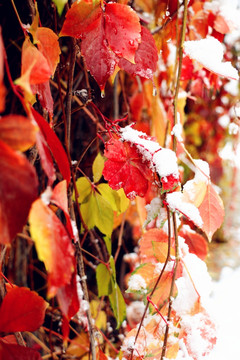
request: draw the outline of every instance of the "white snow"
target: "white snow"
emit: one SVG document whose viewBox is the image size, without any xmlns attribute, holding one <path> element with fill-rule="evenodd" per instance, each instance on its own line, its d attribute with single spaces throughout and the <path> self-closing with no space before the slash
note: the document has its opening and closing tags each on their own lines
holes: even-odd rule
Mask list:
<svg viewBox="0 0 240 360">
<path fill-rule="evenodd" d="M 189 202 L 184 202 L 184 198 L 182 193 L 180 192 L 174 192 L 166 195 L 166 200 L 168 204 L 170 209 L 173 211 L 178 211 L 188 218 L 192 221 L 195 222 L 193 223 L 199 227 L 203 226 L 203 222 L 199 212 L 198 208 L 192 204 L 188 203 Z"/>
<path fill-rule="evenodd" d="M 139 291 L 143 289 L 146 289 L 146 283 L 144 279 L 141 275 L 137 274 L 133 274 L 130 278 L 128 282 L 128 291 L 133 291 L 131 292 L 138 291 Z"/>
<path fill-rule="evenodd" d="M 217 338 L 218 338 L 216 346 L 212 352 L 205 360 L 223 360 L 228 359 L 235 360 L 240 359 L 239 333 L 240 315 L 239 305 L 240 291 L 240 267 L 234 270 L 226 266 L 222 271 L 221 276 L 219 281 L 213 283 L 213 290 L 211 300 L 211 313 L 214 315 L 217 326 Z"/>
<path fill-rule="evenodd" d="M 171 132 L 171 135 L 174 135 L 180 143 L 181 142 L 183 141 L 182 132 L 183 134 L 183 128 L 181 123 L 180 122 L 175 125 L 174 126 Z"/>
<path fill-rule="evenodd" d="M 177 158 L 175 152 L 169 149 L 162 148 L 160 151 L 156 152 L 153 156 L 153 161 L 155 165 L 156 170 L 160 176 L 161 177 L 163 177 L 171 175 L 171 174 L 178 178 L 178 171 Z"/>
<path fill-rule="evenodd" d="M 221 43 L 215 38 L 211 36 L 204 39 L 191 41 L 185 41 L 184 46 L 185 53 L 191 58 L 199 62 L 202 66 L 215 73 L 223 77 L 238 80 L 238 73 L 236 69 L 232 66 L 230 62 L 222 62 L 223 58 L 223 47 Z"/>
<path fill-rule="evenodd" d="M 239 81 L 237 80 L 232 79 L 224 85 L 224 90 L 228 92 L 230 95 L 237 96 L 239 93 Z"/>
<path fill-rule="evenodd" d="M 228 129 L 230 135 L 234 135 L 238 134 L 239 130 L 239 126 L 235 123 L 230 123 Z"/>
<path fill-rule="evenodd" d="M 210 178 L 210 170 L 209 165 L 207 162 L 200 159 L 194 159 L 194 162 L 196 166 L 195 175 L 194 179 L 196 183 L 197 182 L 201 181 L 208 182 Z"/>
<path fill-rule="evenodd" d="M 177 159 L 176 154 L 172 150 L 163 148 L 155 141 L 144 133 L 133 129 L 131 125 L 121 129 L 121 138 L 125 141 L 127 141 L 136 146 L 139 152 L 143 156 L 143 160 L 150 162 L 150 167 L 158 173 L 161 178 L 167 176 L 172 175 L 178 178 L 178 170 Z"/>
<path fill-rule="evenodd" d="M 226 129 L 228 126 L 230 122 L 230 118 L 229 115 L 225 114 L 223 115 L 222 116 L 218 118 L 218 122 L 222 127 L 222 128 Z"/>
</svg>

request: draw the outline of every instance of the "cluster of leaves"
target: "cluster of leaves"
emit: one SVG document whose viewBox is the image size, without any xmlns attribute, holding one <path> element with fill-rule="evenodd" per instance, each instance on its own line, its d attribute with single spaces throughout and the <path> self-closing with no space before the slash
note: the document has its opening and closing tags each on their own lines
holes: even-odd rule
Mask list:
<svg viewBox="0 0 240 360">
<path fill-rule="evenodd" d="M 13 0 L 13 7 L 18 24 L 19 37 L 8 40 L 4 26 L 0 35 L 0 160 L 2 172 L 0 180 L 0 264 L 1 268 L 0 299 L 0 359 L 40 359 L 51 354 L 57 358 L 81 358 L 92 354 L 93 360 L 110 358 L 142 359 L 146 357 L 175 359 L 183 351 L 196 360 L 209 353 L 216 341 L 215 327 L 202 302 L 203 295 L 198 289 L 201 280 L 191 273 L 191 262 L 203 269 L 203 261 L 207 254 L 207 242 L 221 225 L 224 215 L 223 204 L 210 179 L 208 164 L 204 161 L 194 160 L 188 152 L 209 161 L 214 181 L 219 180 L 222 168 L 217 151 L 226 136 L 226 130 L 218 121 L 219 107 L 222 115 L 228 115 L 237 100 L 228 93 L 226 85 L 238 77 L 229 63 L 227 73 L 220 53 L 216 68 L 189 50 L 194 42 L 212 36 L 219 46 L 233 25 L 217 6 L 208 1 L 185 1 L 186 19 L 181 17 L 183 5 L 175 1 L 163 0 L 158 7 L 154 2 L 136 0 L 130 7 L 125 0 L 116 3 L 90 0 L 67 1 L 63 0 L 45 1 L 31 5 L 32 25 L 24 25 Z M 126 307 L 134 300 L 145 301 L 145 313 L 138 328 L 122 327 L 123 321 L 129 316 Z M 7 54 L 18 39 L 22 39 L 17 46 L 21 51 L 21 63 L 16 71 Z M 134 253 L 124 262 L 123 252 L 131 252 L 129 242 L 139 246 L 140 254 Z M 180 159 L 184 165 L 190 162 L 196 175 L 189 180 L 190 170 L 185 166 L 185 181 L 179 163 Z M 204 347 L 195 349 L 190 340 L 196 333 Z M 185 54 L 181 53 L 183 45 L 178 30 L 186 25 L 185 38 Z M 136 122 L 134 126 L 119 127 L 120 120 Z M 26 283 L 19 284 L 16 277 L 19 270 Z M 24 259 L 25 269 L 17 269 L 19 258 Z M 232 60 L 229 44 L 225 60 Z M 175 93 L 176 81 L 180 86 L 181 96 Z M 99 138 L 104 142 L 105 150 L 102 156 Z M 126 232 L 126 223 L 130 225 L 133 235 Z M 114 337 L 117 329 L 123 339 Z M 76 94 L 88 94 L 80 100 Z M 32 334 L 40 327 L 37 338 Z M 210 133 L 211 137 L 208 143 L 205 135 Z M 221 94 L 221 98 L 215 96 L 214 90 Z M 12 76 L 17 70 L 17 75 L 13 82 Z M 237 123 L 233 115 L 229 121 Z M 114 115 L 111 105 L 114 97 Z M 124 270 L 127 261 L 130 269 Z M 177 127 L 183 132 L 179 137 Z M 98 98 L 99 87 L 102 97 Z"/>
</svg>

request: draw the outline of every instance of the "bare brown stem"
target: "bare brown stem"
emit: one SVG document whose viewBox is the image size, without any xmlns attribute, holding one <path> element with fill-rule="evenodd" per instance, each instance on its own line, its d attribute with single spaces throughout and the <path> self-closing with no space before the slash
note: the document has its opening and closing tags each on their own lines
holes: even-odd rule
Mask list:
<svg viewBox="0 0 240 360">
<path fill-rule="evenodd" d="M 73 81 L 74 77 L 74 73 L 76 56 L 76 41 L 75 39 L 71 39 L 71 52 L 69 68 L 69 73 L 67 86 L 66 103 L 66 112 L 67 132 L 67 142 L 70 153 L 70 146 L 71 140 L 70 142 L 71 134 L 71 115 L 72 99 Z"/>
</svg>

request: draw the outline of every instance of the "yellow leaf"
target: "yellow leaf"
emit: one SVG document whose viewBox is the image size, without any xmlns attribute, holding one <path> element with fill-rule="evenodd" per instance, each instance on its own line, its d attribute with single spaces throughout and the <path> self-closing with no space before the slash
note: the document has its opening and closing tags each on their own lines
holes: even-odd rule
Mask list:
<svg viewBox="0 0 240 360">
<path fill-rule="evenodd" d="M 105 161 L 103 155 L 102 157 L 101 153 L 98 153 L 93 163 L 92 169 L 93 173 L 94 184 L 95 183 L 96 183 L 101 179 L 102 175 L 102 173 Z"/>
<path fill-rule="evenodd" d="M 85 199 L 91 194 L 92 188 L 90 181 L 84 177 L 80 177 L 76 182 L 78 193 L 79 196 L 78 199 L 79 202 L 82 203 L 88 200 Z M 75 197 L 74 195 L 74 198 L 76 201 Z"/>
</svg>

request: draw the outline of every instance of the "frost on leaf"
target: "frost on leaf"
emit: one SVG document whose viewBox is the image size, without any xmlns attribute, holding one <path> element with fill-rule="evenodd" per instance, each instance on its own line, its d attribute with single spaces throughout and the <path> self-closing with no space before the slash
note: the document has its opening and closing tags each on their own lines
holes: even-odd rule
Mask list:
<svg viewBox="0 0 240 360">
<path fill-rule="evenodd" d="M 238 79 L 238 73 L 236 69 L 232 66 L 230 62 L 222 62 L 223 56 L 223 49 L 222 45 L 216 38 L 212 37 L 207 37 L 209 38 L 199 40 L 191 41 L 186 41 L 184 44 L 184 50 L 187 55 L 192 59 L 197 61 L 204 67 L 210 71 L 216 73 L 217 75 L 231 79 Z"/>
</svg>

